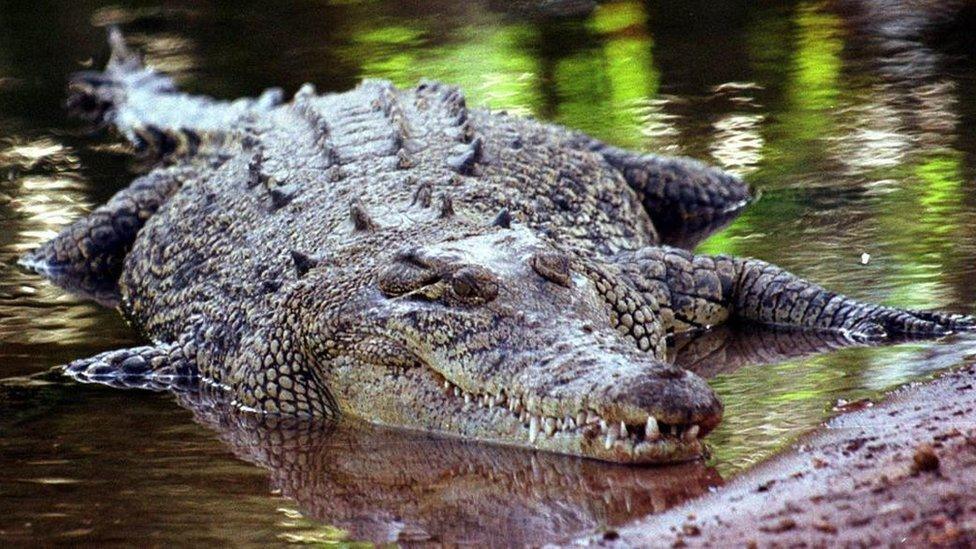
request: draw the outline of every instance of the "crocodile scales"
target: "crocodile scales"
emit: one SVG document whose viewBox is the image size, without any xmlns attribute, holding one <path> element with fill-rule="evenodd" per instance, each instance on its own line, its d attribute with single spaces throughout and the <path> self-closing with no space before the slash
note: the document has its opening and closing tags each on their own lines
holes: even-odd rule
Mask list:
<svg viewBox="0 0 976 549">
<path fill-rule="evenodd" d="M 699 255 L 663 244 L 683 241 L 733 218 L 750 200 L 749 188 L 737 178 L 694 161 L 629 152 L 559 126 L 468 107 L 461 90 L 434 81 L 401 90 L 386 82 L 368 80 L 349 92 L 319 95 L 307 84 L 288 102 L 279 89 L 233 103 L 180 93 L 169 77 L 146 67 L 113 30 L 112 57 L 104 72 L 84 72 L 72 78 L 69 107 L 94 121 L 116 128 L 157 165 L 105 204 L 24 259 L 24 264 L 55 277 L 91 277 L 118 281 L 122 311 L 152 344 L 108 353 L 70 363 L 65 370 L 78 379 L 127 386 L 187 387 L 220 393 L 241 409 L 268 414 L 319 416 L 340 412 L 374 423 L 622 462 L 672 462 L 693 459 L 704 453 L 702 438 L 720 422 L 723 407 L 704 379 L 665 361 L 668 335 L 737 320 L 840 332 L 854 338 L 882 338 L 894 334 L 937 335 L 972 326 L 969 317 L 902 310 L 852 301 L 759 260 Z"/>
</svg>

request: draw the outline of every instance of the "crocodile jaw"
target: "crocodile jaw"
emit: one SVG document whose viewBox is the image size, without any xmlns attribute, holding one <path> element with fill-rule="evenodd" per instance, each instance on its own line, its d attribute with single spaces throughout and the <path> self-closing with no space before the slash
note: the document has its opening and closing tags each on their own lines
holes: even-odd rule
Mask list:
<svg viewBox="0 0 976 549">
<path fill-rule="evenodd" d="M 517 387 L 504 388 L 496 384 L 490 389 L 463 388 L 425 363 L 391 369 L 388 365 L 363 364 L 357 361 L 340 361 L 333 371 L 350 382 L 342 383 L 334 395 L 343 413 L 380 425 L 422 431 L 490 443 L 528 448 L 622 463 L 672 463 L 699 459 L 705 455 L 706 449 L 702 439 L 721 419 L 721 406 L 711 393 L 703 397 L 709 402 L 705 410 L 684 421 L 675 417 L 690 415 L 682 411 L 624 408 L 619 402 L 580 398 L 537 398 Z M 349 376 L 364 381 L 349 380 Z"/>
</svg>

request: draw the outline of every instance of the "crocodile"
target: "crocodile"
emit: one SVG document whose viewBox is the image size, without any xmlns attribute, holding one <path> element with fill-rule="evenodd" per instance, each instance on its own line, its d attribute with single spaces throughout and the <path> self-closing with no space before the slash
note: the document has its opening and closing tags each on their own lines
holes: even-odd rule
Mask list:
<svg viewBox="0 0 976 549">
<path fill-rule="evenodd" d="M 151 168 L 101 206 L 22 259 L 22 264 L 55 279 L 77 277 L 117 281 L 121 312 L 150 343 L 71 362 L 64 370 L 76 379 L 124 386 L 189 388 L 219 395 L 239 409 L 259 414 L 314 417 L 342 414 L 386 426 L 619 462 L 668 463 L 698 459 L 707 452 L 703 439 L 722 420 L 723 405 L 704 379 L 666 360 L 671 335 L 737 321 L 833 332 L 855 339 L 876 340 L 898 335 L 936 336 L 974 326 L 969 316 L 871 305 L 831 292 L 758 259 L 698 255 L 670 244 L 690 241 L 737 216 L 755 194 L 740 178 L 694 160 L 627 151 L 568 128 L 524 117 L 469 107 L 461 89 L 431 80 L 403 90 L 386 81 L 367 80 L 348 92 L 320 94 L 308 83 L 290 97 L 273 88 L 254 98 L 227 101 L 180 92 L 171 77 L 153 69 L 112 29 L 111 56 L 105 70 L 80 72 L 70 80 L 68 106 L 75 112 L 124 136 Z"/>
</svg>

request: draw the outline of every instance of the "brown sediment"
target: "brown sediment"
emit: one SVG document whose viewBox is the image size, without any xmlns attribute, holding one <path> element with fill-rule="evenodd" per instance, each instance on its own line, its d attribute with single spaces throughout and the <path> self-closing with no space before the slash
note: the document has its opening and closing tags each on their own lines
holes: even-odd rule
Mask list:
<svg viewBox="0 0 976 549">
<path fill-rule="evenodd" d="M 647 517 L 611 533 L 602 532 L 575 540 L 579 543 L 662 547 L 795 546 L 873 546 L 880 545 L 976 547 L 976 366 L 971 365 L 929 383 L 913 386 L 892 394 L 879 405 L 843 414 L 787 451 L 739 478 L 720 491 L 655 516 Z"/>
</svg>

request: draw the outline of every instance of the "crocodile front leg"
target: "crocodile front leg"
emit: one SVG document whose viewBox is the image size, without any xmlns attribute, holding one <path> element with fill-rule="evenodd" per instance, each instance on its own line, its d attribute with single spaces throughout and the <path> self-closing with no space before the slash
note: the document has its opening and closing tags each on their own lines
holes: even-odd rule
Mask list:
<svg viewBox="0 0 976 549">
<path fill-rule="evenodd" d="M 29 268 L 51 275 L 76 276 L 94 276 L 115 281 L 121 271 L 124 259 L 131 247 L 139 231 L 147 221 L 180 187 L 192 171 L 186 167 L 172 167 L 164 170 L 155 171 L 137 179 L 128 187 L 120 191 L 105 204 L 94 210 L 91 214 L 63 229 L 59 235 L 23 258 L 20 263 Z"/>
<path fill-rule="evenodd" d="M 897 335 L 932 336 L 974 328 L 974 319 L 968 316 L 905 310 L 860 302 L 827 290 L 761 260 L 699 255 L 673 248 L 654 247 L 622 255 L 618 262 L 640 291 L 652 295 L 661 306 L 661 318 L 670 332 L 705 329 L 735 318 L 770 325 L 836 331 L 857 339 L 874 339 Z"/>
<path fill-rule="evenodd" d="M 138 388 L 156 390 L 195 390 L 197 386 L 197 370 L 193 346 L 187 337 L 180 343 L 162 343 L 138 347 L 108 351 L 89 358 L 76 360 L 64 367 L 65 374 L 76 380 L 89 383 L 95 382 L 121 388 Z"/>
</svg>

